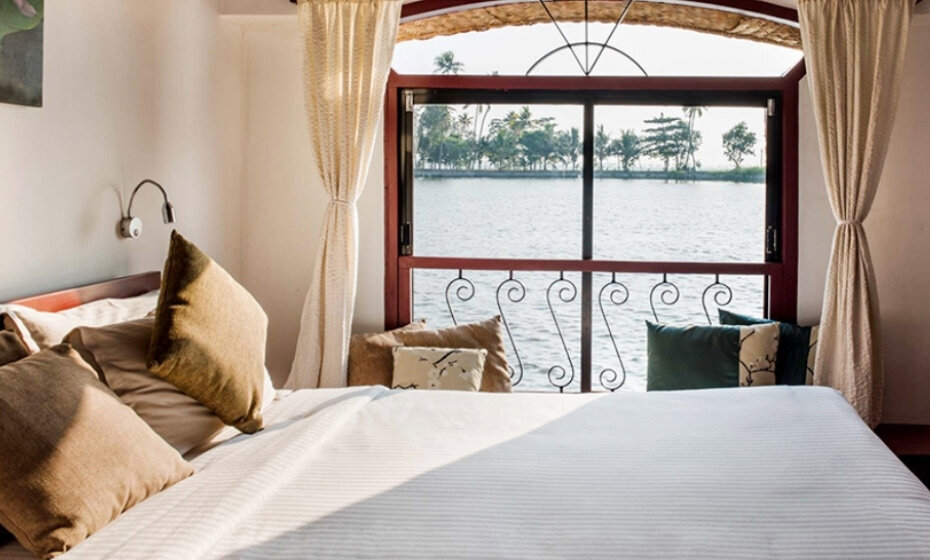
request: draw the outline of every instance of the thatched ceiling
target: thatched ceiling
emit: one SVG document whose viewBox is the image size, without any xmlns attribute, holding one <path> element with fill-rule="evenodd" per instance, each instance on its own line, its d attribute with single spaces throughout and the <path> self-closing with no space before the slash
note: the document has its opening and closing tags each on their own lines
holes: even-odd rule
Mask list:
<svg viewBox="0 0 930 560">
<path fill-rule="evenodd" d="M 680 28 L 764 42 L 792 48 L 801 48 L 800 35 L 798 27 L 750 15 L 697 6 L 662 2 L 635 2 L 627 15 L 624 24 L 639 25 L 655 25 Z M 550 21 L 545 10 L 536 0 L 461 10 L 402 23 L 399 32 L 398 41 L 422 39 L 471 31 L 481 31 L 500 27 L 536 24 Z M 591 1 L 589 5 L 589 21 L 614 23 L 619 16 L 625 3 L 614 1 Z M 550 9 L 558 21 L 584 21 L 584 2 L 575 0 L 547 3 Z M 785 6 L 789 1 L 775 2 Z"/>
</svg>

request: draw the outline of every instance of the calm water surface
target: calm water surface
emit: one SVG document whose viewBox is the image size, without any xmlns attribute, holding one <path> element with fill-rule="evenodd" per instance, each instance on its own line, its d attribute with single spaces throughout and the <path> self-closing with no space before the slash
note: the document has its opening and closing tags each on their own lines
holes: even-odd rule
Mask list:
<svg viewBox="0 0 930 560">
<path fill-rule="evenodd" d="M 599 179 L 595 181 L 594 257 L 601 260 L 691 261 L 695 262 L 763 262 L 765 185 L 703 182 L 697 183 Z M 414 242 L 417 256 L 555 259 L 580 259 L 582 236 L 582 181 L 574 179 L 418 179 L 416 183 Z M 549 272 L 515 272 L 513 281 L 502 286 L 498 303 L 498 288 L 509 278 L 506 272 L 463 271 L 463 276 L 474 285 L 474 295 L 465 302 L 455 296 L 472 294 L 466 282 L 456 281 L 449 291 L 452 309 L 459 323 L 484 319 L 502 312 L 510 325 L 515 344 L 506 339 L 510 364 L 518 369 L 522 359 L 523 377 L 518 390 L 555 390 L 548 377 L 564 371 L 575 378 L 566 390 L 578 390 L 580 370 L 581 273 L 560 274 Z M 594 274 L 593 328 L 594 342 L 593 384 L 597 389 L 601 372 L 608 381 L 614 373 L 627 375 L 623 390 L 645 390 L 645 320 L 656 321 L 650 303 L 650 290 L 663 279 L 661 275 L 617 274 L 616 279 L 623 287 L 611 283 L 611 274 Z M 669 275 L 668 280 L 678 288 L 679 298 L 672 306 L 660 302 L 661 286 L 653 299 L 660 322 L 707 324 L 702 298 L 706 288 L 715 282 L 713 275 Z M 446 300 L 447 285 L 458 277 L 458 270 L 417 270 L 414 274 L 414 318 L 425 318 L 434 328 L 453 324 Z M 733 290 L 728 309 L 758 315 L 762 312 L 763 278 L 728 276 L 720 278 Z M 715 322 L 716 311 L 712 291 L 704 299 Z M 668 293 L 666 301 L 674 300 L 673 292 Z"/>
</svg>

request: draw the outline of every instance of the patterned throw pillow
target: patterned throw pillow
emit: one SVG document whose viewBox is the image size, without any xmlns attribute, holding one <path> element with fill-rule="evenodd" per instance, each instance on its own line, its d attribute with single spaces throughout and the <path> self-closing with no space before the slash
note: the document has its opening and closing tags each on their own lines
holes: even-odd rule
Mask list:
<svg viewBox="0 0 930 560">
<path fill-rule="evenodd" d="M 779 326 L 780 332 L 780 341 L 777 358 L 776 377 L 777 384 L 792 385 L 813 385 L 814 367 L 819 330 L 819 326 L 813 326 L 805 327 L 794 324 L 747 316 L 720 309 L 719 314 L 720 323 L 724 325 L 741 325 L 774 324 Z"/>
<path fill-rule="evenodd" d="M 442 348 L 419 347 L 394 347 L 393 352 L 394 366 L 392 388 L 411 389 L 478 391 L 480 388 L 487 352 L 483 349 Z"/>
<path fill-rule="evenodd" d="M 780 332 L 778 326 L 773 324 L 745 326 L 682 326 L 658 325 L 647 321 L 647 345 L 648 353 L 647 376 L 647 390 L 673 390 L 774 385 L 776 380 L 776 358 L 778 350 Z"/>
</svg>

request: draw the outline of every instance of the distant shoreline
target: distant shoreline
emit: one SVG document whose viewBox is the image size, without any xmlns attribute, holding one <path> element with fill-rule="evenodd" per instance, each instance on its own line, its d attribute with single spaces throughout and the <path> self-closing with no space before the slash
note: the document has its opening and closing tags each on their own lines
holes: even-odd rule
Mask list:
<svg viewBox="0 0 930 560">
<path fill-rule="evenodd" d="M 595 170 L 594 174 L 595 178 L 664 180 L 680 182 L 709 181 L 743 183 L 765 183 L 765 170 L 761 168 L 748 168 L 739 170 L 689 171 L 649 171 Z M 495 178 L 518 179 L 544 179 L 581 178 L 581 170 L 486 170 L 416 169 L 414 173 L 415 177 L 426 178 Z"/>
</svg>

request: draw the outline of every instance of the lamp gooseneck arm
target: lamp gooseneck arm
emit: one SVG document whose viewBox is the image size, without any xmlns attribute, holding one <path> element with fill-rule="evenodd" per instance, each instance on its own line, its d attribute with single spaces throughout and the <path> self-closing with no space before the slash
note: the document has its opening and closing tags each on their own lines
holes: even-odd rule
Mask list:
<svg viewBox="0 0 930 560">
<path fill-rule="evenodd" d="M 164 188 L 158 183 L 154 181 L 149 179 L 145 179 L 138 184 L 134 189 L 131 196 L 127 211 L 127 217 L 133 217 L 131 211 L 135 196 L 140 189 L 144 184 L 149 183 L 153 185 L 159 189 L 163 195 L 164 201 L 166 205 L 170 205 L 167 194 Z"/>
</svg>

